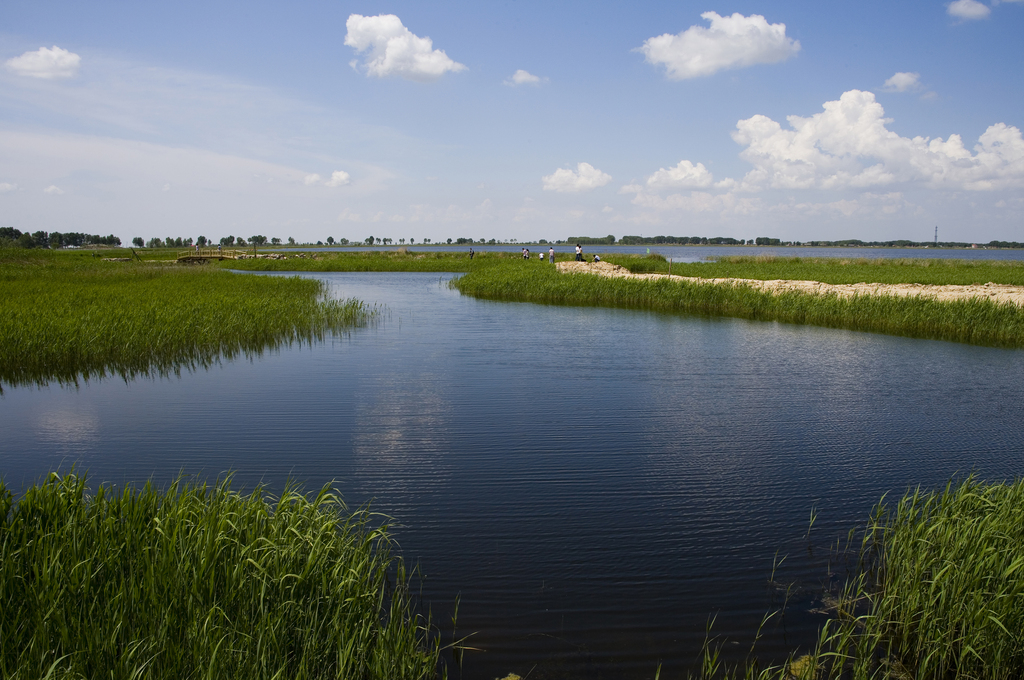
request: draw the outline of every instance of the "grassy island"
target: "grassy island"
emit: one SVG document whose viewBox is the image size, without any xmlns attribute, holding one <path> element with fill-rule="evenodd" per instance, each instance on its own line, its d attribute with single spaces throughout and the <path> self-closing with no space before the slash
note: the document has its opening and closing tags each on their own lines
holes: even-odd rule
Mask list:
<svg viewBox="0 0 1024 680">
<path fill-rule="evenodd" d="M 393 551 L 386 527 L 373 527 L 380 518 L 363 511 L 350 513 L 328 488 L 310 497 L 289 489 L 279 498 L 233 492 L 226 481 L 212 488 L 179 481 L 162 492 L 150 487 L 118 491 L 101 486 L 90 495 L 82 477 L 53 475 L 43 484 L 30 488 L 17 502 L 0 482 L 0 677 L 19 680 L 112 678 L 191 679 L 349 678 L 355 680 L 415 680 L 437 677 L 440 646 L 427 621 L 415 614 L 406 569 Z"/>
<path fill-rule="evenodd" d="M 237 268 L 265 271 L 443 271 L 464 273 L 450 284 L 464 294 L 494 300 L 582 306 L 603 306 L 648 309 L 654 311 L 793 323 L 1009 348 L 1024 348 L 1024 310 L 1017 306 L 980 299 L 950 301 L 865 295 L 846 299 L 833 295 L 811 295 L 798 292 L 777 293 L 677 279 L 645 280 L 612 279 L 595 276 L 558 274 L 548 262 L 534 258 L 526 262 L 516 252 L 480 252 L 471 260 L 466 252 L 442 253 L 399 250 L 317 254 L 280 260 L 262 259 L 244 260 L 230 265 Z M 673 274 L 678 277 L 804 280 L 833 284 L 872 283 L 940 285 L 1000 284 L 1024 287 L 1024 262 L 939 259 L 878 259 L 731 257 L 701 263 L 670 263 L 661 255 L 642 256 L 611 253 L 601 258 L 637 273 Z M 561 253 L 555 261 L 571 260 L 573 255 Z"/>
<path fill-rule="evenodd" d="M 107 262 L 88 252 L 59 252 L 5 249 L 0 250 L 0 280 L 5 295 L 0 296 L 0 387 L 50 382 L 73 383 L 82 378 L 109 375 L 131 376 L 175 373 L 184 368 L 207 366 L 221 358 L 255 354 L 282 344 L 312 341 L 326 334 L 364 323 L 373 313 L 360 302 L 330 300 L 323 282 L 300 278 L 238 276 L 214 267 L 188 267 L 153 263 Z"/>
</svg>

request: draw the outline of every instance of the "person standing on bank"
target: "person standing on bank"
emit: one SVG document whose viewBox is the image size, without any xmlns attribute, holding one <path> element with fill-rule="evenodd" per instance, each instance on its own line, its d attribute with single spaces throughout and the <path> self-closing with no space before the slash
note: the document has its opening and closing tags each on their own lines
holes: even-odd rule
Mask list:
<svg viewBox="0 0 1024 680">
<path fill-rule="evenodd" d="M 549 249 L 549 257 L 550 263 L 554 264 L 555 258 L 555 252 L 553 247 L 552 245 Z"/>
<path fill-rule="evenodd" d="M 575 248 L 576 254 L 575 260 L 578 261 L 583 261 L 582 248 L 580 244 L 577 244 Z"/>
<path fill-rule="evenodd" d="M 470 247 L 469 254 L 469 259 L 473 259 L 475 254 L 473 249 L 471 248 Z"/>
</svg>

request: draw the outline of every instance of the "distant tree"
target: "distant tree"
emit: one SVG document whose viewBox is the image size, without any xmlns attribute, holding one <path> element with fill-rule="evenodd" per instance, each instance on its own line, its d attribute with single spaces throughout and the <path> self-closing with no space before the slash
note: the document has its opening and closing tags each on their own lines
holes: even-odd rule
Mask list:
<svg viewBox="0 0 1024 680">
<path fill-rule="evenodd" d="M 390 238 L 383 238 L 383 241 L 384 245 L 389 245 L 392 241 L 392 239 Z"/>
<path fill-rule="evenodd" d="M 254 245 L 259 246 L 265 245 L 268 240 L 266 236 L 260 235 L 255 235 L 250 237 L 249 242 Z"/>
<path fill-rule="evenodd" d="M 223 237 L 219 240 L 220 246 L 230 246 L 234 244 L 234 236 L 230 235 L 229 236 Z"/>
<path fill-rule="evenodd" d="M 410 238 L 409 241 L 410 244 L 413 244 L 415 240 L 416 239 Z"/>
<path fill-rule="evenodd" d="M 288 240 L 288 244 L 291 245 L 295 245 L 296 242 L 294 238 L 293 237 L 289 237 Z"/>
<path fill-rule="evenodd" d="M 145 242 L 143 238 L 141 237 L 134 237 L 132 241 L 133 245 L 136 247 L 140 248 L 144 247 Z"/>
<path fill-rule="evenodd" d="M 452 239 L 450 238 L 447 239 L 447 244 L 451 244 L 452 243 Z"/>
<path fill-rule="evenodd" d="M 339 245 L 345 246 L 349 244 L 349 240 L 346 238 L 342 238 L 338 240 Z"/>
<path fill-rule="evenodd" d="M 331 236 L 330 235 L 327 239 L 327 244 L 329 245 L 333 245 L 334 243 L 335 242 L 333 237 Z"/>
<path fill-rule="evenodd" d="M 379 245 L 382 243 L 382 239 L 379 237 L 377 238 L 376 239 L 376 244 Z"/>
<path fill-rule="evenodd" d="M 281 238 L 277 237 L 273 237 L 272 239 L 271 237 L 271 243 L 274 245 L 280 245 L 282 241 Z"/>
<path fill-rule="evenodd" d="M 156 237 L 151 238 L 146 247 L 153 248 L 159 248 L 163 246 L 163 243 L 160 238 Z"/>
<path fill-rule="evenodd" d="M 236 244 L 237 245 L 244 246 L 248 243 L 244 237 L 239 236 L 235 238 Z"/>
<path fill-rule="evenodd" d="M 205 247 L 209 242 L 206 236 L 200 235 L 197 240 L 197 244 L 201 247 Z"/>
<path fill-rule="evenodd" d="M 186 246 L 192 246 L 193 244 L 193 238 L 189 237 L 183 241 L 183 245 Z"/>
<path fill-rule="evenodd" d="M 365 243 L 368 245 L 373 245 L 375 240 L 375 238 L 371 235 L 365 239 Z"/>
<path fill-rule="evenodd" d="M 404 244 L 405 242 L 405 238 L 400 238 L 399 241 L 400 244 Z"/>
</svg>

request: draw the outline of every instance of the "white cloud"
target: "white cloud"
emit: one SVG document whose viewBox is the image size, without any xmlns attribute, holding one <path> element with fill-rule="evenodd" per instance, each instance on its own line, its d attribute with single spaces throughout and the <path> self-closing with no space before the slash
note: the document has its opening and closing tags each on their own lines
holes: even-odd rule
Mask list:
<svg viewBox="0 0 1024 680">
<path fill-rule="evenodd" d="M 662 188 L 681 187 L 703 188 L 711 185 L 713 181 L 712 173 L 701 163 L 694 164 L 687 160 L 681 160 L 676 166 L 668 169 L 661 168 L 646 179 L 648 187 L 656 189 Z"/>
<path fill-rule="evenodd" d="M 6 193 L 18 190 L 18 184 L 4 183 L 0 183 L 0 193 Z"/>
<path fill-rule="evenodd" d="M 575 172 L 569 169 L 563 168 L 556 170 L 553 174 L 542 177 L 543 189 L 559 192 L 577 192 L 586 191 L 606 185 L 613 177 L 595 168 L 588 163 L 580 162 Z"/>
<path fill-rule="evenodd" d="M 353 48 L 358 53 L 368 52 L 362 65 L 368 76 L 379 77 L 396 76 L 415 81 L 429 81 L 436 80 L 448 71 L 456 72 L 466 70 L 465 66 L 450 59 L 443 50 L 434 50 L 430 37 L 419 37 L 410 32 L 396 15 L 381 15 L 369 17 L 352 13 L 346 22 L 347 32 L 344 44 Z"/>
<path fill-rule="evenodd" d="M 786 25 L 781 23 L 769 24 L 762 15 L 743 16 L 739 12 L 725 18 L 710 10 L 702 14 L 702 18 L 710 22 L 710 27 L 694 25 L 678 35 L 666 34 L 648 39 L 638 50 L 643 52 L 648 62 L 655 65 L 665 65 L 668 78 L 678 80 L 710 75 L 721 70 L 750 66 L 755 64 L 780 62 L 796 54 L 800 49 L 799 42 L 786 36 Z"/>
<path fill-rule="evenodd" d="M 64 191 L 55 185 L 51 185 L 43 190 L 45 194 L 52 195 L 60 195 L 64 194 Z"/>
<path fill-rule="evenodd" d="M 303 181 L 306 186 L 311 186 L 316 184 L 321 181 L 321 175 L 314 173 L 305 176 Z"/>
<path fill-rule="evenodd" d="M 947 12 L 951 16 L 966 20 L 975 20 L 987 18 L 991 11 L 989 7 L 975 0 L 956 0 L 947 6 Z"/>
<path fill-rule="evenodd" d="M 525 70 L 519 69 L 508 79 L 504 81 L 504 84 L 511 86 L 528 85 L 536 86 L 549 80 L 532 74 Z"/>
<path fill-rule="evenodd" d="M 739 156 L 755 166 L 744 179 L 741 188 L 822 189 L 864 188 L 912 182 L 935 188 L 985 190 L 1024 186 L 1024 141 L 1018 128 L 1000 123 L 990 126 L 980 138 L 973 155 L 964 147 L 960 135 L 952 134 L 945 140 L 922 137 L 904 138 L 887 129 L 883 109 L 872 93 L 854 90 L 843 93 L 838 101 L 825 102 L 824 111 L 810 117 L 788 116 L 789 130 L 762 114 L 739 121 L 732 139 L 746 147 Z"/>
<path fill-rule="evenodd" d="M 884 82 L 883 89 L 890 92 L 905 92 L 920 89 L 920 74 L 915 72 L 898 72 Z"/>
<path fill-rule="evenodd" d="M 19 75 L 44 79 L 68 78 L 73 77 L 78 73 L 81 59 L 79 55 L 72 53 L 65 49 L 54 46 L 50 48 L 40 47 L 37 51 L 25 53 L 19 56 L 6 60 L 5 65 L 8 70 Z"/>
<path fill-rule="evenodd" d="M 165 183 L 162 187 L 161 191 L 166 192 L 171 190 L 171 187 L 170 183 Z"/>
<path fill-rule="evenodd" d="M 345 186 L 350 183 L 350 176 L 347 172 L 338 170 L 333 172 L 330 180 L 326 181 L 326 186 L 333 187 Z"/>
</svg>

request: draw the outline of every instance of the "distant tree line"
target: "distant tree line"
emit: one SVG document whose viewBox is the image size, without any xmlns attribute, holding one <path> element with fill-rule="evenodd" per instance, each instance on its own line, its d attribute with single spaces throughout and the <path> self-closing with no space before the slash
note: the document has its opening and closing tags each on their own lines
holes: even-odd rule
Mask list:
<svg viewBox="0 0 1024 680">
<path fill-rule="evenodd" d="M 746 241 L 729 237 L 704 237 L 694 236 L 690 237 L 684 236 L 657 236 L 647 237 L 626 235 L 619 240 L 619 245 L 743 245 L 747 243 L 753 245 L 753 241 Z M 778 243 L 780 239 L 766 239 L 772 240 Z M 610 243 L 602 239 L 601 243 Z"/>
<path fill-rule="evenodd" d="M 191 237 L 167 237 L 163 239 L 155 237 L 146 241 L 141 237 L 136 237 L 131 241 L 135 247 L 162 248 L 181 248 L 196 245 L 202 247 L 213 246 L 216 242 L 200 234 L 195 240 Z M 247 239 L 243 237 L 230 235 L 219 239 L 219 244 L 224 247 L 253 245 L 258 246 L 266 245 L 268 238 L 262 235 L 253 235 Z M 283 242 L 280 238 L 275 237 L 268 240 L 272 245 L 279 245 Z M 288 245 L 295 245 L 294 238 L 288 238 Z"/>
<path fill-rule="evenodd" d="M 616 241 L 615 235 L 609 235 L 605 237 L 574 236 L 570 236 L 567 240 L 568 243 L 577 243 L 583 245 L 613 245 Z M 634 237 L 623 237 L 626 238 L 636 238 Z"/>
<path fill-rule="evenodd" d="M 103 236 L 72 232 L 67 233 L 39 231 L 30 234 L 11 227 L 0 227 L 0 242 L 24 248 L 45 248 L 78 247 L 95 245 L 120 246 L 121 242 L 119 238 L 113 235 Z"/>
<path fill-rule="evenodd" d="M 987 243 L 969 242 L 956 242 L 930 241 L 918 242 L 907 240 L 873 241 L 864 241 L 856 239 L 837 241 L 807 241 L 802 245 L 813 246 L 850 247 L 914 247 L 921 248 L 925 247 L 936 248 L 970 248 L 975 246 L 987 248 L 1024 248 L 1024 243 L 993 240 Z"/>
</svg>

